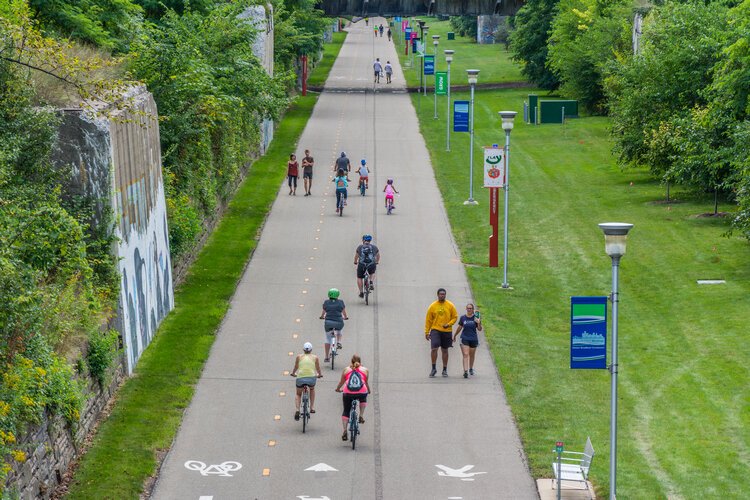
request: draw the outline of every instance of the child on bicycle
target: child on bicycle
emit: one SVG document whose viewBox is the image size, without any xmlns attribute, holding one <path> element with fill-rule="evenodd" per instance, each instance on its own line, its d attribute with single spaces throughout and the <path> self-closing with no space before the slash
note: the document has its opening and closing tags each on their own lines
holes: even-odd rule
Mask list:
<svg viewBox="0 0 750 500">
<path fill-rule="evenodd" d="M 394 209 L 393 203 L 394 197 L 394 193 L 398 194 L 399 192 L 395 189 L 395 185 L 393 183 L 393 179 L 389 178 L 383 190 L 384 193 L 386 193 L 385 200 L 385 207 L 388 208 L 390 204 L 390 209 Z"/>
<path fill-rule="evenodd" d="M 366 159 L 361 159 L 361 165 L 358 171 L 359 175 L 359 186 L 361 187 L 364 182 L 365 189 L 369 189 L 369 169 L 366 164 Z"/>
<path fill-rule="evenodd" d="M 343 205 L 346 205 L 346 200 L 348 196 L 347 190 L 348 184 L 346 173 L 343 169 L 339 168 L 336 176 L 333 180 L 336 188 L 336 212 L 338 213 L 341 206 L 342 200 L 343 196 Z"/>
</svg>

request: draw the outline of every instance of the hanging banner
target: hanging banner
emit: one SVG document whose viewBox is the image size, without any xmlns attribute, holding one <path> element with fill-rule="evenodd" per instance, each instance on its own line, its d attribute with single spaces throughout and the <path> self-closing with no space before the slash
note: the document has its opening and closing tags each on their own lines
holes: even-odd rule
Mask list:
<svg viewBox="0 0 750 500">
<path fill-rule="evenodd" d="M 603 296 L 599 297 L 571 297 L 571 328 L 570 369 L 606 369 L 606 346 L 608 297 Z"/>
<path fill-rule="evenodd" d="M 425 55 L 423 59 L 424 67 L 424 75 L 433 75 L 435 71 L 435 55 Z"/>
<path fill-rule="evenodd" d="M 496 147 L 484 147 L 484 187 L 489 188 L 499 188 L 504 186 L 505 177 L 503 149 Z"/>
<path fill-rule="evenodd" d="M 453 115 L 454 123 L 454 132 L 469 132 L 469 101 L 454 101 L 454 111 Z"/>
<path fill-rule="evenodd" d="M 437 95 L 447 95 L 447 72 L 435 72 L 436 81 L 435 82 L 435 91 Z"/>
<path fill-rule="evenodd" d="M 405 21 L 405 20 L 401 22 L 401 26 L 402 32 L 407 33 L 408 33 L 407 38 L 406 36 L 407 39 L 410 38 L 411 28 L 408 27 L 408 21 Z"/>
</svg>

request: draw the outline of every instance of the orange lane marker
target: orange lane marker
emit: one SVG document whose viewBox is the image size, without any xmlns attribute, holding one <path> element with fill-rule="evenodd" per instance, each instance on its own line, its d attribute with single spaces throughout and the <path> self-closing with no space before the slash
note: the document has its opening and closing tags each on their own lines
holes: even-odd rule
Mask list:
<svg viewBox="0 0 750 500">
<path fill-rule="evenodd" d="M 279 415 L 275 415 L 274 418 L 275 421 L 279 421 L 281 418 L 281 416 Z"/>
<path fill-rule="evenodd" d="M 274 447 L 276 445 L 276 441 L 274 440 L 269 440 L 268 445 L 270 447 Z"/>
<path fill-rule="evenodd" d="M 298 337 L 298 333 L 297 335 L 296 333 L 291 336 L 295 339 L 299 338 Z"/>
<path fill-rule="evenodd" d="M 286 376 L 288 376 L 290 372 L 288 370 L 284 370 L 286 371 L 283 371 L 283 375 Z"/>
<path fill-rule="evenodd" d="M 280 393 L 279 391 L 279 396 L 282 397 L 284 397 L 286 394 L 286 392 L 282 391 Z"/>
<path fill-rule="evenodd" d="M 289 356 L 293 356 L 294 354 L 295 353 L 291 351 L 289 352 L 288 353 Z"/>
<path fill-rule="evenodd" d="M 265 477 L 270 476 L 270 468 L 264 468 L 262 474 Z"/>
</svg>

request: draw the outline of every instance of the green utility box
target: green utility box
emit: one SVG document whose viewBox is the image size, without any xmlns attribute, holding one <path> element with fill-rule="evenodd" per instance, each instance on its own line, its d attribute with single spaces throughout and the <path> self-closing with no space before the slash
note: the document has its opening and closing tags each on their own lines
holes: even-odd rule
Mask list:
<svg viewBox="0 0 750 500">
<path fill-rule="evenodd" d="M 539 111 L 540 123 L 564 123 L 564 118 L 578 117 L 578 104 L 577 100 L 541 100 L 539 103 Z"/>
<path fill-rule="evenodd" d="M 447 32 L 447 40 L 454 40 L 455 38 L 455 33 L 453 32 Z"/>
<path fill-rule="evenodd" d="M 536 124 L 537 122 L 538 95 L 534 94 L 528 94 L 529 120 L 529 124 Z"/>
</svg>

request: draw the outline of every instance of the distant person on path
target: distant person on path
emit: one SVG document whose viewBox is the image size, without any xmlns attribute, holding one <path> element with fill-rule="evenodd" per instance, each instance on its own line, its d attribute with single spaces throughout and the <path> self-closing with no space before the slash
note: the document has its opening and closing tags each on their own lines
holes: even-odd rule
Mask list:
<svg viewBox="0 0 750 500">
<path fill-rule="evenodd" d="M 378 36 L 378 27 L 374 26 L 374 35 L 376 39 Z"/>
<path fill-rule="evenodd" d="M 384 28 L 382 24 L 380 24 L 379 27 L 379 32 L 381 38 L 383 36 Z"/>
<path fill-rule="evenodd" d="M 354 263 L 357 267 L 356 275 L 360 298 L 364 297 L 363 288 L 363 282 L 365 270 L 370 274 L 370 280 L 371 290 L 374 289 L 375 274 L 380 258 L 378 247 L 372 243 L 372 236 L 366 233 L 362 238 L 362 243 L 355 249 Z"/>
<path fill-rule="evenodd" d="M 334 329 L 338 332 L 336 336 L 337 345 L 337 349 L 342 349 L 341 341 L 344 324 L 344 320 L 349 320 L 343 300 L 339 300 L 340 292 L 337 288 L 331 288 L 328 292 L 328 300 L 324 301 L 320 318 L 325 320 L 324 325 L 324 331 L 326 332 L 325 359 L 326 363 L 330 361 L 330 347 L 334 334 Z"/>
<path fill-rule="evenodd" d="M 387 31 L 387 37 L 388 41 L 391 41 L 392 33 L 390 26 Z"/>
<path fill-rule="evenodd" d="M 291 153 L 288 163 L 288 167 L 287 176 L 288 174 L 289 195 L 296 195 L 296 191 L 298 175 L 299 164 L 296 160 L 296 155 Z"/>
<path fill-rule="evenodd" d="M 374 75 L 374 82 L 378 84 L 380 80 L 380 76 L 383 70 L 383 69 L 382 65 L 378 58 L 376 58 L 376 60 L 373 65 Z"/>
<path fill-rule="evenodd" d="M 367 17 L 365 17 L 365 22 L 367 27 L 369 24 L 369 18 Z"/>
<path fill-rule="evenodd" d="M 306 342 L 303 346 L 303 353 L 297 356 L 294 367 L 290 375 L 297 378 L 296 383 L 295 409 L 294 419 L 299 421 L 300 415 L 300 410 L 301 398 L 304 384 L 310 387 L 310 413 L 315 413 L 315 386 L 318 378 L 322 377 L 319 360 L 318 356 L 312 354 L 312 343 Z"/>
<path fill-rule="evenodd" d="M 306 192 L 305 196 L 310 196 L 312 192 L 310 191 L 312 182 L 313 174 L 314 158 L 310 154 L 310 150 L 305 150 L 305 156 L 302 161 L 303 173 L 304 188 Z"/>
<path fill-rule="evenodd" d="M 360 187 L 364 182 L 365 189 L 369 189 L 369 169 L 366 164 L 366 160 L 361 158 L 361 165 L 358 171 L 359 175 L 359 183 Z"/>
<path fill-rule="evenodd" d="M 346 201 L 348 197 L 347 186 L 348 188 L 348 183 L 346 175 L 344 169 L 339 169 L 336 176 L 333 180 L 336 188 L 336 213 L 339 213 L 341 201 L 342 196 L 344 200 L 342 204 L 346 205 Z"/>
<path fill-rule="evenodd" d="M 458 318 L 457 311 L 453 303 L 446 300 L 447 291 L 443 288 L 437 290 L 437 300 L 430 305 L 426 314 L 425 327 L 425 337 L 431 344 L 431 359 L 432 367 L 429 377 L 435 377 L 436 373 L 437 352 L 439 348 L 442 350 L 442 361 L 443 365 L 442 376 L 448 377 L 447 368 L 449 354 L 448 349 L 452 347 L 452 327 Z"/>
<path fill-rule="evenodd" d="M 391 209 L 396 208 L 393 206 L 394 198 L 394 193 L 398 194 L 398 191 L 396 189 L 392 178 L 388 178 L 383 191 L 385 194 L 385 205 L 386 209 L 389 208 L 389 203 Z"/>
<path fill-rule="evenodd" d="M 393 72 L 393 68 L 390 62 L 391 61 L 387 61 L 385 67 L 384 66 L 386 77 L 386 83 L 389 84 L 391 83 L 392 74 Z"/>
<path fill-rule="evenodd" d="M 345 152 L 342 151 L 339 158 L 337 158 L 334 164 L 333 169 L 335 173 L 339 170 L 343 170 L 346 174 L 348 180 L 349 180 L 348 175 L 351 170 L 351 166 L 350 161 Z"/>
<path fill-rule="evenodd" d="M 359 423 L 362 424 L 366 421 L 363 416 L 367 403 L 367 396 L 370 392 L 369 383 L 369 370 L 361 364 L 361 359 L 359 355 L 354 354 L 351 359 L 350 365 L 343 371 L 339 382 L 335 390 L 337 392 L 343 392 L 343 406 L 342 419 L 343 429 L 342 440 L 347 442 L 348 438 L 347 431 L 352 404 L 354 400 L 359 401 L 360 412 L 359 413 Z"/>
<path fill-rule="evenodd" d="M 460 333 L 461 336 L 461 342 L 460 346 L 463 357 L 464 378 L 468 378 L 469 375 L 476 375 L 473 368 L 475 357 L 476 349 L 478 345 L 478 336 L 477 332 L 483 329 L 481 322 L 479 311 L 475 311 L 475 305 L 470 303 L 466 307 L 466 314 L 461 316 L 458 322 L 458 327 L 453 337 L 454 342 Z"/>
</svg>

